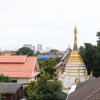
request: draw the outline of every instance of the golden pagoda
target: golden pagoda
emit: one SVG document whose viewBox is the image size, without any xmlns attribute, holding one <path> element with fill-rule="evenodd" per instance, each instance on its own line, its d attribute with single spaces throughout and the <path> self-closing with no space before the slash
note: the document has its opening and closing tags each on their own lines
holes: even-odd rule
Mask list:
<svg viewBox="0 0 100 100">
<path fill-rule="evenodd" d="M 75 30 L 74 31 L 75 35 L 74 40 L 74 45 L 73 50 L 68 62 L 83 62 L 83 61 L 79 53 L 77 45 L 77 30 L 75 25 Z"/>
<path fill-rule="evenodd" d="M 74 40 L 74 45 L 73 50 L 69 58 L 65 71 L 64 75 L 63 75 L 65 79 L 64 81 L 66 81 L 66 88 L 70 88 L 73 84 L 79 84 L 77 83 L 82 82 L 88 79 L 88 77 L 86 67 L 83 61 L 83 59 L 82 59 L 78 50 L 77 43 L 77 29 L 75 25 L 74 35 L 75 33 Z"/>
</svg>

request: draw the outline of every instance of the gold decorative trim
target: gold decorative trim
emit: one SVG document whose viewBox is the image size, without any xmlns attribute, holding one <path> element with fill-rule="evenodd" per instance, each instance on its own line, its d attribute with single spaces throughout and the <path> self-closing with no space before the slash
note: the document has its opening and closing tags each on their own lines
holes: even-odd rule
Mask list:
<svg viewBox="0 0 100 100">
<path fill-rule="evenodd" d="M 69 70 L 79 70 L 77 69 L 66 69 Z M 87 70 L 85 69 L 79 69 L 82 70 Z"/>
<path fill-rule="evenodd" d="M 73 72 L 69 71 L 69 73 L 79 73 L 79 72 Z M 80 71 L 80 73 L 85 73 L 87 72 L 82 72 Z"/>
</svg>

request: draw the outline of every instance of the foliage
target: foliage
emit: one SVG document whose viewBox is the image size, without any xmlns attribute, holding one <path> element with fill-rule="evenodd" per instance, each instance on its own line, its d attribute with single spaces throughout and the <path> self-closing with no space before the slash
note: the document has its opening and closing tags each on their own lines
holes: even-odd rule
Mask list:
<svg viewBox="0 0 100 100">
<path fill-rule="evenodd" d="M 57 63 L 54 59 L 48 59 L 44 61 L 44 70 L 50 74 L 53 74 L 54 68 Z"/>
<path fill-rule="evenodd" d="M 55 60 L 58 64 L 60 62 L 62 57 L 59 57 L 55 58 Z"/>
<path fill-rule="evenodd" d="M 49 51 L 51 52 L 50 53 L 55 55 L 56 54 L 58 50 L 54 49 L 53 49 Z"/>
<path fill-rule="evenodd" d="M 79 50 L 80 50 L 80 53 L 86 65 L 88 72 L 88 74 L 92 73 L 90 72 L 93 71 L 93 76 L 98 77 L 100 76 L 100 32 L 98 32 L 97 35 L 99 40 L 97 41 L 97 45 L 96 46 L 89 43 L 85 43 L 83 48 L 82 45 Z"/>
<path fill-rule="evenodd" d="M 32 81 L 33 82 L 28 83 L 30 84 L 24 88 L 24 93 L 26 97 L 30 96 L 36 88 L 36 83 Z"/>
<path fill-rule="evenodd" d="M 62 85 L 60 81 L 48 80 L 45 74 L 44 75 L 40 75 L 42 76 L 37 80 L 37 82 L 30 83 L 26 88 L 25 86 L 26 91 L 25 89 L 27 95 L 27 99 L 30 100 L 65 100 L 66 96 L 63 96 L 59 93 L 61 93 Z"/>
<path fill-rule="evenodd" d="M 11 80 L 9 76 L 4 76 L 2 73 L 0 76 L 0 82 L 11 82 Z"/>
<path fill-rule="evenodd" d="M 53 79 L 54 68 L 58 62 L 54 59 L 50 59 L 52 58 L 48 59 L 47 59 L 43 61 L 39 61 L 39 65 L 42 71 L 43 69 L 45 72 L 46 73 L 50 73 L 48 74 L 52 77 L 50 78 Z"/>
<path fill-rule="evenodd" d="M 0 92 L 0 100 L 2 100 L 2 92 Z"/>
<path fill-rule="evenodd" d="M 98 31 L 96 37 L 97 35 L 100 41 L 100 31 L 99 33 Z"/>
<path fill-rule="evenodd" d="M 38 51 L 33 55 L 38 56 L 41 54 L 39 51 Z"/>
<path fill-rule="evenodd" d="M 85 43 L 83 48 L 82 45 L 79 49 L 80 51 L 81 57 L 82 55 L 83 61 L 84 61 L 87 68 L 88 74 L 90 75 L 92 69 L 92 72 L 95 66 L 95 49 L 96 47 L 89 43 Z"/>
<path fill-rule="evenodd" d="M 33 56 L 34 55 L 34 51 L 26 47 L 23 47 L 19 49 L 16 53 L 16 55 L 24 55 Z"/>
</svg>

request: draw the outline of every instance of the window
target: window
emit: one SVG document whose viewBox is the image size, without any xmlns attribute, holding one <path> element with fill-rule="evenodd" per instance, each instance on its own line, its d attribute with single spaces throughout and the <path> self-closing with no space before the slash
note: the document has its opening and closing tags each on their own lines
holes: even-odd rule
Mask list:
<svg viewBox="0 0 100 100">
<path fill-rule="evenodd" d="M 17 83 L 17 80 L 12 80 L 12 83 Z"/>
</svg>

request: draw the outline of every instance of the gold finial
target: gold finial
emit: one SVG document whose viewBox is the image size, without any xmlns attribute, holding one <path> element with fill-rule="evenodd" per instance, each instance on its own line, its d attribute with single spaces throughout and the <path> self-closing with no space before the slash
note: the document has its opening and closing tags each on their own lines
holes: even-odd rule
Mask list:
<svg viewBox="0 0 100 100">
<path fill-rule="evenodd" d="M 75 83 L 76 84 L 80 83 L 79 72 L 78 73 Z"/>
<path fill-rule="evenodd" d="M 75 84 L 81 83 L 80 82 L 78 78 L 77 78 L 75 82 Z"/>
<path fill-rule="evenodd" d="M 93 73 L 91 69 L 91 73 L 89 77 L 89 78 L 93 78 Z"/>
<path fill-rule="evenodd" d="M 78 73 L 75 83 L 76 84 L 80 83 L 80 67 L 79 65 Z"/>
<path fill-rule="evenodd" d="M 74 45 L 78 46 L 77 45 L 77 29 L 75 25 L 75 30 L 74 31 L 75 35 L 74 40 Z"/>
</svg>

